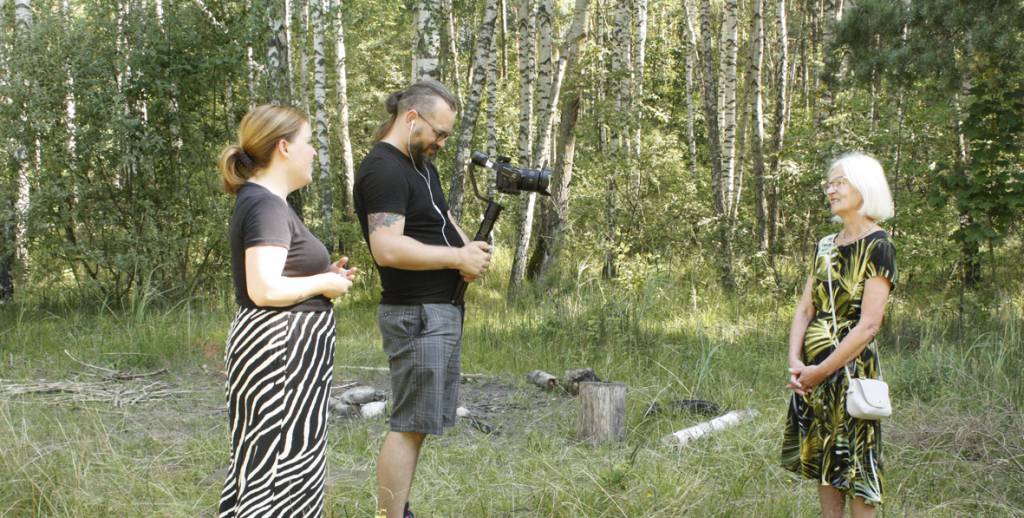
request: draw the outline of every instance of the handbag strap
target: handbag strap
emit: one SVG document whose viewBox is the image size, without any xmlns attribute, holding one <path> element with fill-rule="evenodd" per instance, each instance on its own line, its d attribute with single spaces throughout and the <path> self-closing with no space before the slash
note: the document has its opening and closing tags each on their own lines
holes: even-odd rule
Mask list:
<svg viewBox="0 0 1024 518">
<path fill-rule="evenodd" d="M 832 257 L 833 253 L 837 248 L 835 241 L 837 234 L 830 235 L 830 245 L 825 252 L 827 272 L 830 309 L 833 326 L 832 338 L 835 344 L 837 350 L 839 346 L 838 333 L 838 327 L 835 309 L 835 302 L 832 275 Z M 844 369 L 848 382 L 852 384 L 848 363 L 844 365 Z M 880 362 L 880 358 L 876 349 L 876 358 L 879 358 L 878 364 L 879 368 L 879 379 L 882 379 L 882 371 Z"/>
</svg>

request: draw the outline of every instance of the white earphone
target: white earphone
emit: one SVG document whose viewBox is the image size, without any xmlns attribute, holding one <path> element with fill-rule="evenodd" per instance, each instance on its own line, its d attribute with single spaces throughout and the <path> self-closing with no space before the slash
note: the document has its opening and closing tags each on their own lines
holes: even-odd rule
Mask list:
<svg viewBox="0 0 1024 518">
<path fill-rule="evenodd" d="M 448 240 L 445 232 L 447 221 L 443 213 L 437 205 L 435 204 L 432 193 L 432 188 L 428 176 L 419 170 L 412 155 L 411 144 L 411 132 L 415 124 L 414 120 L 410 122 L 410 132 L 407 138 L 407 150 L 409 154 L 410 161 L 413 165 L 414 169 L 424 180 L 428 188 L 428 194 L 430 198 L 430 203 L 441 218 L 442 224 L 441 234 L 447 246 L 451 247 L 452 246 Z M 429 174 L 429 169 L 427 169 L 427 173 Z"/>
</svg>

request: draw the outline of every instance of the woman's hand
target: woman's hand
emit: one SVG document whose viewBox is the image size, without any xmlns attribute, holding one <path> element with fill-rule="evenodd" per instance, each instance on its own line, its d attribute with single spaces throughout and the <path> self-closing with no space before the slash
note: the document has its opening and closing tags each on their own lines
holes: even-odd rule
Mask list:
<svg viewBox="0 0 1024 518">
<path fill-rule="evenodd" d="M 789 368 L 788 372 L 790 375 L 789 381 L 786 385 L 786 388 L 791 390 L 800 396 L 804 396 L 808 394 L 810 390 L 805 390 L 804 388 L 800 383 L 797 375 L 793 373 L 794 369 L 803 369 L 805 366 L 801 360 L 790 358 L 789 361 Z"/>
<path fill-rule="evenodd" d="M 329 272 L 320 275 L 323 279 L 322 289 L 321 294 L 329 299 L 336 298 L 345 293 L 352 285 L 352 281 L 348 279 L 345 275 Z"/>
<path fill-rule="evenodd" d="M 350 281 L 355 281 L 356 276 L 358 269 L 355 267 L 348 268 L 348 257 L 342 256 L 339 260 L 329 266 L 329 272 L 341 275 L 345 277 Z"/>
<path fill-rule="evenodd" d="M 808 395 L 816 387 L 826 379 L 830 373 L 819 365 L 812 365 L 793 368 L 791 367 L 789 371 L 794 379 L 790 382 L 795 384 L 798 388 Z"/>
</svg>

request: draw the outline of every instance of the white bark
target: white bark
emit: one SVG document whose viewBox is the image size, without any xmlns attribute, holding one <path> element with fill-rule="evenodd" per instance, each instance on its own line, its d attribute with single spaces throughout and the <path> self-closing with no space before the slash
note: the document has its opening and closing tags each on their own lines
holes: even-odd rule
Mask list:
<svg viewBox="0 0 1024 518">
<path fill-rule="evenodd" d="M 635 124 L 633 148 L 634 156 L 639 157 L 642 136 L 641 125 L 644 100 L 644 77 L 646 57 L 646 44 L 648 28 L 648 0 L 634 0 L 636 4 L 636 43 L 634 61 L 634 86 L 633 99 L 635 104 L 634 113 Z M 635 175 L 635 187 L 638 188 L 641 179 L 639 167 L 634 167 Z"/>
<path fill-rule="evenodd" d="M 313 49 L 314 69 L 315 141 L 320 170 L 321 206 L 322 230 L 324 235 L 320 237 L 325 241 L 329 251 L 333 251 L 336 242 L 333 230 L 333 194 L 330 158 L 329 119 L 326 107 L 326 60 L 324 43 L 326 28 L 325 17 L 329 7 L 329 0 L 312 0 Z"/>
<path fill-rule="evenodd" d="M 533 147 L 534 86 L 537 72 L 536 51 L 536 22 L 537 8 L 533 0 L 522 0 L 518 14 L 519 34 L 519 72 L 521 81 L 520 92 L 520 122 L 518 140 L 518 153 L 519 163 L 525 166 L 532 165 Z M 532 193 L 521 198 L 521 208 L 517 235 L 521 238 L 525 229 L 532 228 L 535 197 Z M 510 275 L 507 297 L 512 298 L 518 289 L 519 283 L 525 270 L 525 264 L 522 264 L 523 270 L 517 274 L 514 267 Z M 517 241 L 517 250 L 521 247 Z"/>
<path fill-rule="evenodd" d="M 749 410 L 733 411 L 716 418 L 685 429 L 680 430 L 666 437 L 664 442 L 678 446 L 684 446 L 692 440 L 723 430 L 733 427 L 741 422 L 755 417 L 759 414 L 756 410 L 748 409 Z"/>
<path fill-rule="evenodd" d="M 774 116 L 774 130 L 772 140 L 772 147 L 769 164 L 770 178 L 768 183 L 767 206 L 767 237 L 769 249 L 774 248 L 777 235 L 778 223 L 778 206 L 780 167 L 780 161 L 788 115 L 787 83 L 788 67 L 788 37 L 786 11 L 786 0 L 779 0 L 777 23 L 778 30 L 779 60 L 777 75 L 777 94 Z"/>
<path fill-rule="evenodd" d="M 268 91 L 270 101 L 277 104 L 286 104 L 290 99 L 290 65 L 289 67 L 286 6 L 285 2 L 271 2 L 268 7 L 268 16 L 270 32 L 270 39 L 267 45 Z"/>
<path fill-rule="evenodd" d="M 321 0 L 299 0 L 295 10 L 298 15 L 298 29 L 289 31 L 289 40 L 291 47 L 296 50 L 295 54 L 297 63 L 295 65 L 296 70 L 297 88 L 296 94 L 299 99 L 299 105 L 305 113 L 310 113 L 308 85 L 308 65 L 307 48 L 308 34 L 310 26 L 310 1 L 316 3 Z M 330 8 L 328 4 L 321 9 L 321 20 L 322 27 L 321 38 L 323 38 L 326 30 L 323 19 Z M 294 13 L 291 18 L 295 18 Z M 321 48 L 323 43 L 321 40 Z"/>
<path fill-rule="evenodd" d="M 757 236 L 759 248 L 763 250 L 768 247 L 767 226 L 767 210 L 764 147 L 764 131 L 761 70 L 763 62 L 764 50 L 764 35 L 763 14 L 764 0 L 754 0 L 753 25 L 752 35 L 753 41 L 753 51 L 750 74 L 751 80 L 751 94 L 753 98 L 753 137 L 752 141 L 753 161 L 753 171 L 755 183 L 755 212 L 757 223 Z"/>
<path fill-rule="evenodd" d="M 490 64 L 495 58 L 490 51 L 497 17 L 497 0 L 488 0 L 485 8 L 483 21 L 479 29 L 473 59 L 473 80 L 469 87 L 469 93 L 463 108 L 452 178 L 449 194 L 451 212 L 456 222 L 461 221 L 465 176 L 471 152 L 470 147 L 479 112 L 480 100 Z"/>
<path fill-rule="evenodd" d="M 346 55 L 343 0 L 337 0 L 336 10 L 334 18 L 336 31 L 335 48 L 336 59 L 335 66 L 337 84 L 336 89 L 339 117 L 341 147 L 344 165 L 344 178 L 342 183 L 344 191 L 342 196 L 343 210 L 349 214 L 353 209 L 352 195 L 354 187 L 354 167 L 349 125 L 349 107 L 347 95 L 347 80 Z"/>
<path fill-rule="evenodd" d="M 440 42 L 440 34 L 438 24 L 438 2 L 434 0 L 416 0 L 413 7 L 414 39 L 412 66 L 412 82 L 427 78 L 440 80 L 439 56 Z"/>
<path fill-rule="evenodd" d="M 447 48 L 446 49 L 446 68 L 453 84 L 454 94 L 457 98 L 462 98 L 462 85 L 460 72 L 455 13 L 452 4 L 453 0 L 441 0 L 441 10 L 446 23 Z"/>
<path fill-rule="evenodd" d="M 537 100 L 536 152 L 531 164 L 536 167 L 546 166 L 550 161 L 550 140 L 552 121 L 554 94 L 552 87 L 555 83 L 555 68 L 553 60 L 553 9 L 552 0 L 539 0 L 537 12 L 537 27 L 538 43 L 536 96 Z"/>
<path fill-rule="evenodd" d="M 725 0 L 723 13 L 722 44 L 720 48 L 721 66 L 722 118 L 722 170 L 725 207 L 727 213 L 731 213 L 734 200 L 736 156 L 736 110 L 738 37 L 737 24 L 737 0 Z"/>
<path fill-rule="evenodd" d="M 569 183 L 571 179 L 575 145 L 574 131 L 579 109 L 579 88 L 572 90 L 570 98 L 563 109 L 560 139 L 561 153 L 554 158 L 555 167 L 551 179 L 552 198 L 544 200 L 537 248 L 529 266 L 531 279 L 543 275 L 550 265 L 559 235 L 564 227 L 568 213 Z M 588 18 L 588 0 L 576 0 L 573 21 L 563 40 L 563 46 L 554 69 L 554 80 L 551 85 L 548 105 L 542 108 L 542 122 L 544 132 L 540 138 L 540 150 L 537 155 L 539 159 L 547 155 L 546 149 L 551 146 L 552 135 L 555 125 L 554 119 L 566 73 L 573 67 L 581 44 L 586 35 Z"/>
<path fill-rule="evenodd" d="M 28 215 L 31 203 L 31 194 L 30 181 L 32 165 L 28 144 L 23 140 L 18 143 L 15 152 L 15 159 L 18 165 L 18 171 L 16 180 L 15 225 L 14 247 L 16 260 L 27 267 L 28 252 L 26 239 Z M 21 45 L 29 38 L 33 23 L 33 12 L 30 0 L 15 0 L 15 52 L 22 52 Z M 28 116 L 26 111 L 22 111 L 20 118 L 23 127 L 28 127 Z M 29 87 L 27 83 L 21 86 Z"/>
<path fill-rule="evenodd" d="M 696 36 L 693 25 L 694 11 L 690 4 L 690 0 L 683 0 L 684 13 L 686 28 L 686 44 L 685 73 L 687 108 L 687 142 L 692 174 L 695 178 L 698 173 L 695 128 L 694 89 L 695 79 L 694 74 L 697 61 L 698 50 Z"/>
</svg>

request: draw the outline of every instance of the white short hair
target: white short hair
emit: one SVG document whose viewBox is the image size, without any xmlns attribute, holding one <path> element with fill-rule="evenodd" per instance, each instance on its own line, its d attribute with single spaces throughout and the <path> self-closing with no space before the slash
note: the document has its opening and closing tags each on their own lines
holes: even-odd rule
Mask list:
<svg viewBox="0 0 1024 518">
<path fill-rule="evenodd" d="M 826 176 L 837 168 L 841 169 L 848 183 L 858 191 L 864 200 L 858 212 L 876 222 L 880 222 L 890 218 L 894 215 L 894 206 L 891 193 L 881 165 L 876 159 L 859 152 L 853 152 L 844 155 L 835 160 L 828 169 Z"/>
</svg>

